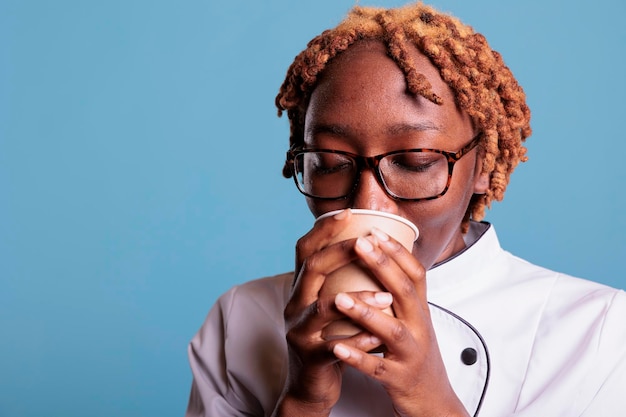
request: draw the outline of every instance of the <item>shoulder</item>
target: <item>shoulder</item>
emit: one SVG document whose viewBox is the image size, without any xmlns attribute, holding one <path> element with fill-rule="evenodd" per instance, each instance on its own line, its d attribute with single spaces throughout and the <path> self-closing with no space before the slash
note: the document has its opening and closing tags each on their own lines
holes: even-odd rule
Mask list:
<svg viewBox="0 0 626 417">
<path fill-rule="evenodd" d="M 570 335 L 577 335 L 580 341 L 594 339 L 595 343 L 589 344 L 600 349 L 614 336 L 618 335 L 621 340 L 620 344 L 626 345 L 626 326 L 622 323 L 626 315 L 626 294 L 621 290 L 596 282 L 555 272 L 550 281 L 550 287 L 543 302 L 541 318 L 541 325 L 537 330 L 545 336 L 549 333 L 558 333 Z"/>
<path fill-rule="evenodd" d="M 614 351 L 618 350 L 626 352 L 626 326 L 623 322 L 626 318 L 626 295 L 624 291 L 595 282 L 558 273 L 545 304 L 542 315 L 543 329 L 545 333 L 550 332 L 552 327 L 558 326 L 561 333 L 578 334 L 579 340 L 593 342 L 589 345 L 595 348 L 598 354 L 604 350 Z"/>
<path fill-rule="evenodd" d="M 248 315 L 254 312 L 258 312 L 282 317 L 283 310 L 289 296 L 293 277 L 293 273 L 285 273 L 278 275 L 256 279 L 234 286 L 219 297 L 214 308 L 219 308 L 224 316 L 237 315 L 244 314 Z"/>
<path fill-rule="evenodd" d="M 623 304 L 625 295 L 623 291 L 589 279 L 577 277 L 536 265 L 505 251 L 503 255 L 504 261 L 502 265 L 510 277 L 519 285 L 519 289 L 523 289 L 522 293 L 529 297 L 541 298 L 548 312 L 563 309 L 570 310 L 573 305 L 577 310 L 594 306 L 601 313 L 608 312 L 614 304 L 617 306 Z M 532 291 L 539 288 L 543 290 L 539 292 Z"/>
<path fill-rule="evenodd" d="M 216 364 L 224 362 L 230 370 L 239 369 L 242 363 L 267 371 L 265 363 L 280 363 L 286 352 L 283 311 L 288 298 L 293 274 L 283 274 L 254 280 L 233 287 L 218 298 L 217 302 L 213 305 L 200 329 L 191 341 L 191 348 L 195 356 L 204 362 Z"/>
<path fill-rule="evenodd" d="M 551 332 L 558 333 L 553 327 L 558 323 L 558 328 L 568 333 L 582 333 L 587 329 L 594 328 L 599 330 L 604 326 L 606 318 L 618 311 L 625 313 L 626 303 L 626 295 L 623 291 L 588 279 L 576 277 L 539 266 L 504 251 L 502 255 L 502 261 L 500 265 L 502 270 L 501 284 L 509 288 L 509 294 L 534 306 L 538 314 L 539 324 Z M 624 335 L 626 338 L 626 326 L 624 326 Z"/>
<path fill-rule="evenodd" d="M 282 332 L 283 311 L 289 296 L 293 274 L 289 273 L 253 280 L 234 286 L 220 296 L 210 309 L 201 327 L 191 343 L 196 345 L 205 344 L 208 339 L 214 342 L 218 340 L 226 340 L 230 334 L 235 340 L 247 337 L 258 337 L 259 332 L 271 330 L 273 332 Z"/>
</svg>

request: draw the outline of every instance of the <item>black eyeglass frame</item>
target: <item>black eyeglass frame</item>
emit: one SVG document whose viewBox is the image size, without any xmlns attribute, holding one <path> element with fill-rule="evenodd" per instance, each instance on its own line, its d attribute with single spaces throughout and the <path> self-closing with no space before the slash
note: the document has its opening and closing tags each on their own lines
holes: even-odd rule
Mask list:
<svg viewBox="0 0 626 417">
<path fill-rule="evenodd" d="M 482 135 L 479 133 L 468 143 L 456 152 L 445 151 L 436 149 L 424 148 L 402 149 L 368 157 L 345 151 L 330 149 L 324 149 L 306 148 L 302 146 L 296 146 L 286 152 L 286 165 L 288 166 L 297 188 L 304 195 L 311 198 L 322 200 L 341 200 L 346 199 L 352 195 L 358 186 L 363 170 L 367 168 L 371 169 L 374 173 L 377 180 L 388 195 L 392 198 L 399 201 L 409 201 L 414 202 L 418 201 L 431 200 L 439 198 L 446 194 L 450 186 L 455 163 L 477 146 Z M 431 197 L 413 198 L 400 197 L 389 190 L 380 172 L 379 167 L 380 160 L 388 156 L 408 152 L 428 152 L 437 153 L 445 156 L 448 164 L 448 178 L 445 186 L 441 193 Z M 338 197 L 322 197 L 309 194 L 303 189 L 298 181 L 295 169 L 295 160 L 298 155 L 313 152 L 323 152 L 344 155 L 350 157 L 356 161 L 357 169 L 354 183 L 352 188 L 346 195 Z"/>
</svg>

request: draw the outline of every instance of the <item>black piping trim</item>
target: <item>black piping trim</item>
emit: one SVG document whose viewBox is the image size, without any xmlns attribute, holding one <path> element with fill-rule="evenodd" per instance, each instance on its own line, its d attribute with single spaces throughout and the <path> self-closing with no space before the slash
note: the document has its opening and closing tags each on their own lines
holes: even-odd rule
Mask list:
<svg viewBox="0 0 626 417">
<path fill-rule="evenodd" d="M 475 243 L 479 241 L 486 232 L 492 227 L 491 224 L 485 221 L 477 222 L 476 223 L 487 225 L 480 233 L 472 243 L 461 250 L 452 256 L 444 260 L 433 265 L 429 270 L 431 270 L 442 265 L 451 261 L 457 257 L 461 255 L 466 251 L 470 249 Z"/>
<path fill-rule="evenodd" d="M 476 335 L 479 339 L 483 346 L 486 354 L 487 368 L 486 380 L 483 389 L 478 405 L 474 414 L 473 415 L 474 417 L 478 416 L 478 415 L 483 403 L 489 383 L 490 375 L 490 371 L 491 365 L 489 352 L 486 343 L 484 339 L 477 329 L 473 326 L 466 320 L 449 310 L 433 303 L 428 301 L 428 304 L 452 316 L 460 321 L 472 330 Z"/>
</svg>

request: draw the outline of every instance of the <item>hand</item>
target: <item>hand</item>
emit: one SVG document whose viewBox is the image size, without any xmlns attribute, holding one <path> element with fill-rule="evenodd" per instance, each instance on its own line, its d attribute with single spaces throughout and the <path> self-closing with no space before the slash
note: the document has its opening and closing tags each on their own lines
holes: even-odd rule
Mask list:
<svg viewBox="0 0 626 417">
<path fill-rule="evenodd" d="M 374 231 L 372 236 L 357 239 L 354 252 L 370 269 L 382 284 L 393 296 L 394 318 L 348 294 L 342 292 L 336 296 L 335 301 L 338 310 L 381 340 L 387 346 L 383 357 L 372 355 L 349 339 L 334 345 L 333 353 L 345 364 L 351 366 L 379 381 L 383 386 L 393 402 L 396 416 L 468 416 L 467 412 L 450 385 L 437 343 L 426 298 L 425 270 L 412 254 L 396 241 L 380 231 Z"/>
<path fill-rule="evenodd" d="M 333 238 L 350 222 L 351 212 L 347 210 L 334 217 L 317 222 L 312 230 L 299 240 L 296 250 L 296 269 L 293 290 L 284 312 L 289 356 L 289 370 L 285 388 L 274 413 L 275 416 L 327 416 L 339 398 L 341 389 L 342 373 L 344 366 L 333 354 L 333 348 L 339 341 L 327 341 L 322 338 L 322 330 L 332 321 L 346 318 L 336 309 L 333 299 L 319 299 L 319 292 L 327 276 L 337 269 L 355 260 L 357 256 L 354 249 L 355 239 L 332 244 Z M 391 296 L 377 296 L 371 292 L 350 293 L 359 302 L 381 310 L 390 306 Z M 368 351 L 380 345 L 381 341 L 368 332 L 364 332 L 349 339 L 354 347 L 363 351 Z"/>
</svg>

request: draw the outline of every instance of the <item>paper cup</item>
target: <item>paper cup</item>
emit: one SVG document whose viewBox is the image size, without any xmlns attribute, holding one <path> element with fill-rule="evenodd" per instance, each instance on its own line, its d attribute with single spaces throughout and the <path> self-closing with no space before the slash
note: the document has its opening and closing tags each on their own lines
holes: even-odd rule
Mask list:
<svg viewBox="0 0 626 417">
<path fill-rule="evenodd" d="M 364 237 L 370 235 L 373 228 L 379 229 L 395 239 L 410 251 L 419 234 L 417 227 L 411 222 L 399 216 L 389 213 L 364 209 L 351 209 L 352 217 L 349 224 L 331 243 L 359 237 Z M 327 277 L 325 282 L 320 290 L 320 297 L 332 297 L 340 292 L 375 291 L 385 291 L 376 278 L 359 262 L 354 262 L 335 271 Z M 349 337 L 363 330 L 348 319 L 334 321 L 322 331 L 322 337 L 327 340 Z M 333 216 L 342 210 L 338 210 L 323 214 L 317 218 L 316 222 L 324 218 Z M 392 308 L 383 310 L 388 314 L 393 315 Z"/>
</svg>

